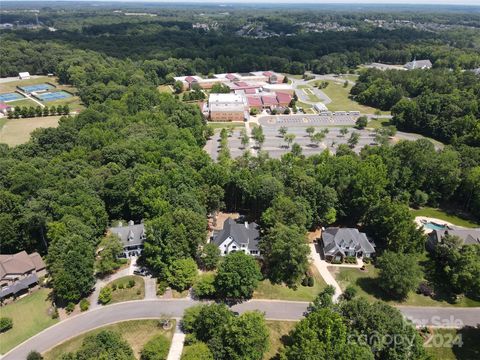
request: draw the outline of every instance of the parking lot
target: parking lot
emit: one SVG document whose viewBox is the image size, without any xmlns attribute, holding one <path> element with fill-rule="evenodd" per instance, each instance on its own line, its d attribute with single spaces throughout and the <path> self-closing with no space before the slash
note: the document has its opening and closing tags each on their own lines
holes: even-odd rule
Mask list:
<svg viewBox="0 0 480 360">
<path fill-rule="evenodd" d="M 358 153 L 366 145 L 376 146 L 375 137 L 375 132 L 370 130 L 361 130 L 354 128 L 356 116 L 341 115 L 331 116 L 309 115 L 280 115 L 278 116 L 266 116 L 259 119 L 258 123 L 262 126 L 265 137 L 262 150 L 267 151 L 272 158 L 279 158 L 284 154 L 292 150 L 287 145 L 283 138 L 279 133 L 279 129 L 283 126 L 287 128 L 287 133 L 295 135 L 293 143 L 297 143 L 301 146 L 303 154 L 309 156 L 319 153 L 327 149 L 332 153 L 336 153 L 337 147 L 341 144 L 347 144 L 352 132 L 359 133 L 359 138 L 358 143 L 352 150 Z M 235 158 L 242 155 L 245 150 L 241 144 L 240 129 L 236 129 L 228 139 L 231 158 Z M 210 155 L 212 159 L 217 160 L 220 141 L 219 131 L 217 131 L 213 137 L 206 143 L 205 149 Z M 306 132 L 306 127 L 314 127 L 317 133 L 318 132 L 328 128 L 328 132 L 322 142 L 317 145 L 312 143 Z M 415 140 L 422 137 L 419 135 L 397 132 L 396 139 L 411 140 Z M 344 135 L 340 133 L 342 128 L 347 128 L 349 132 Z"/>
</svg>

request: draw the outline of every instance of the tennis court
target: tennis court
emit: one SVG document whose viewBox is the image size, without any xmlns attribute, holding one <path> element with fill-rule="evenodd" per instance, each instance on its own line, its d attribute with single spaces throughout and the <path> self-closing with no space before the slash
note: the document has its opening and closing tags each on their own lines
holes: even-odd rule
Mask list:
<svg viewBox="0 0 480 360">
<path fill-rule="evenodd" d="M 16 100 L 23 99 L 24 97 L 20 94 L 15 92 L 13 93 L 6 93 L 0 94 L 0 101 L 4 102 Z"/>
<path fill-rule="evenodd" d="M 57 92 L 49 92 L 38 94 L 37 93 L 36 97 L 43 101 L 52 101 L 67 98 L 73 96 L 67 92 L 63 91 L 59 91 Z"/>
<path fill-rule="evenodd" d="M 49 90 L 53 88 L 53 86 L 45 83 L 41 84 L 40 84 L 25 86 L 20 86 L 19 89 L 27 93 L 31 93 L 33 92 Z"/>
</svg>

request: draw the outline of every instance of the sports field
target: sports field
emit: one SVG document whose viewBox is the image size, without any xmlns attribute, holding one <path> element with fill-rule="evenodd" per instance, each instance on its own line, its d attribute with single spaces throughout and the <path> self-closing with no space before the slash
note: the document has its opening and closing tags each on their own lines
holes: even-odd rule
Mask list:
<svg viewBox="0 0 480 360">
<path fill-rule="evenodd" d="M 10 92 L 12 93 L 0 93 L 0 100 L 1 102 L 5 102 L 17 100 L 25 98 L 21 94 L 14 92 Z"/>
<path fill-rule="evenodd" d="M 30 135 L 34 130 L 38 128 L 57 127 L 60 116 L 52 116 L 48 117 L 42 117 L 19 119 L 8 119 L 0 129 L 0 143 L 5 143 L 10 146 L 14 146 L 25 143 L 30 139 Z"/>
<path fill-rule="evenodd" d="M 58 100 L 71 97 L 72 95 L 67 92 L 63 91 L 58 91 L 56 92 L 47 92 L 39 94 L 36 95 L 36 97 L 45 102 Z"/>
</svg>

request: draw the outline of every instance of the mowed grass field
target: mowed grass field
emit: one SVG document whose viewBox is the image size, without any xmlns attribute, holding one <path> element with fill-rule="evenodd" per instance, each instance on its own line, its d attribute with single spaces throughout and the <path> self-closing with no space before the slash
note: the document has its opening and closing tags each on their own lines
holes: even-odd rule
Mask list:
<svg viewBox="0 0 480 360">
<path fill-rule="evenodd" d="M 466 219 L 455 214 L 444 210 L 426 207 L 419 209 L 412 209 L 411 212 L 414 216 L 422 216 L 435 218 L 449 222 L 455 225 L 464 227 L 469 228 L 476 228 L 480 227 L 480 223 L 473 220 Z"/>
<path fill-rule="evenodd" d="M 359 111 L 364 114 L 372 114 L 378 109 L 371 107 L 362 105 L 350 99 L 350 91 L 353 85 L 349 84 L 346 88 L 340 83 L 332 81 L 326 81 L 330 84 L 325 88 L 321 90 L 333 101 L 325 106 L 331 111 Z M 382 114 L 389 114 L 389 112 L 382 112 Z"/>
<path fill-rule="evenodd" d="M 35 107 L 35 108 L 40 105 L 33 100 L 26 98 L 23 99 L 9 102 L 7 104 L 12 107 Z"/>
<path fill-rule="evenodd" d="M 426 353 L 436 360 L 467 360 L 480 359 L 480 328 L 468 328 L 459 329 L 432 329 L 433 333 L 429 339 L 425 343 Z"/>
<path fill-rule="evenodd" d="M 266 321 L 266 324 L 269 330 L 270 335 L 269 340 L 270 345 L 268 351 L 264 355 L 263 360 L 274 360 L 277 353 L 283 346 L 288 337 L 289 332 L 294 328 L 297 322 L 291 321 Z"/>
<path fill-rule="evenodd" d="M 61 116 L 51 116 L 47 117 L 40 117 L 20 119 L 9 119 L 4 122 L 3 126 L 0 126 L 0 143 L 4 143 L 12 147 L 21 144 L 26 143 L 30 138 L 31 133 L 36 129 L 41 128 L 56 127 L 58 126 L 58 122 Z"/>
<path fill-rule="evenodd" d="M 312 287 L 298 285 L 297 289 L 293 289 L 281 284 L 272 284 L 267 278 L 259 283 L 253 295 L 253 298 L 258 299 L 275 299 L 280 300 L 303 301 L 313 301 L 318 294 L 326 287 L 326 283 L 313 265 L 311 271 L 314 277 L 314 286 Z"/>
<path fill-rule="evenodd" d="M 165 331 L 159 324 L 159 320 L 155 320 L 136 320 L 117 323 L 93 330 L 73 338 L 55 347 L 44 354 L 44 360 L 55 360 L 60 358 L 64 353 L 77 351 L 81 346 L 83 341 L 87 336 L 96 334 L 102 330 L 110 330 L 119 333 L 124 340 L 132 347 L 136 359 L 140 359 L 140 353 L 145 344 L 154 337 L 161 334 L 171 341 L 175 327 L 175 320 L 172 320 L 172 329 Z"/>
<path fill-rule="evenodd" d="M 108 303 L 110 304 L 132 300 L 139 300 L 144 298 L 145 294 L 145 288 L 144 279 L 139 276 L 134 275 L 130 276 L 126 276 L 118 279 L 111 282 L 106 285 L 111 287 L 114 283 L 117 286 L 116 290 L 112 290 L 112 300 Z M 130 280 L 135 280 L 135 285 L 130 288 L 127 286 Z M 123 289 L 118 288 L 119 285 L 123 285 Z"/>
<path fill-rule="evenodd" d="M 43 288 L 35 292 L 5 306 L 0 307 L 0 317 L 11 317 L 13 321 L 13 328 L 6 332 L 0 334 L 0 353 L 3 354 L 22 342 L 59 321 L 53 318 L 47 313 L 52 304 L 48 298 L 50 290 Z"/>
<path fill-rule="evenodd" d="M 343 291 L 349 284 L 357 289 L 357 295 L 365 298 L 370 301 L 376 301 L 381 300 L 385 301 L 391 305 L 421 306 L 464 307 L 480 307 L 480 302 L 466 297 L 461 298 L 458 302 L 453 304 L 446 301 L 425 296 L 412 291 L 408 296 L 406 300 L 402 302 L 391 300 L 387 294 L 378 286 L 378 270 L 372 265 L 366 265 L 366 272 L 356 268 L 335 267 L 333 266 L 329 267 L 330 272 L 334 275 Z"/>
</svg>

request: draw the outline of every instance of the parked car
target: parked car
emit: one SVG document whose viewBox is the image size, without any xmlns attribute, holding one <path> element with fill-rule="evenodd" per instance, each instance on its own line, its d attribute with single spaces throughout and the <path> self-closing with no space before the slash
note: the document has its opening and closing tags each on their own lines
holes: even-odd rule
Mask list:
<svg viewBox="0 0 480 360">
<path fill-rule="evenodd" d="M 135 275 L 146 276 L 149 274 L 148 270 L 145 268 L 138 268 L 133 271 L 133 272 Z"/>
</svg>

